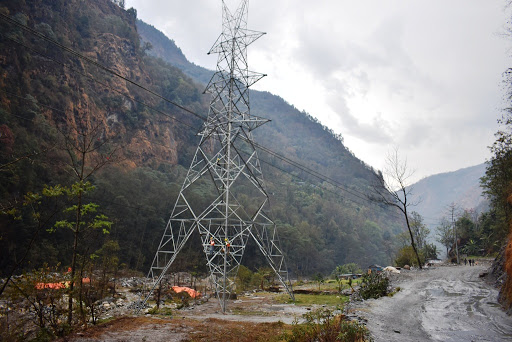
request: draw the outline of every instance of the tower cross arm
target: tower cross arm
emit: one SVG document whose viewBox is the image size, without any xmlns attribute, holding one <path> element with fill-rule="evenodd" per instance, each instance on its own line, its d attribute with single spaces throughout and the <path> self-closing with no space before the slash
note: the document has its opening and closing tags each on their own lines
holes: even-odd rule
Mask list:
<svg viewBox="0 0 512 342">
<path fill-rule="evenodd" d="M 239 29 L 233 34 L 223 33 L 219 36 L 214 44 L 207 54 L 218 53 L 222 53 L 227 51 L 232 45 L 233 39 L 244 44 L 241 44 L 245 47 L 250 45 L 261 37 L 267 33 L 252 30 L 244 29 Z"/>
</svg>

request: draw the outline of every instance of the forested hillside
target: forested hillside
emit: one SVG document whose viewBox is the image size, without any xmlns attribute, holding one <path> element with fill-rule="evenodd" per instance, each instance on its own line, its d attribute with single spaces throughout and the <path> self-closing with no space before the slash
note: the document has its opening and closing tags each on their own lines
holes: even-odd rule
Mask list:
<svg viewBox="0 0 512 342">
<path fill-rule="evenodd" d="M 5 0 L 0 6 L 0 181 L 1 202 L 0 271 L 3 276 L 14 270 L 32 269 L 46 264 L 63 268 L 75 266 L 83 271 L 105 261 L 106 256 L 114 256 L 121 267 L 147 272 L 198 142 L 197 133 L 207 112 L 209 97 L 201 94 L 208 71 L 188 63 L 177 47 L 161 36 L 150 40 L 151 28 L 139 23 L 145 42 L 151 42 L 152 47 L 140 41 L 135 8 L 125 9 L 109 0 L 39 0 L 31 1 Z M 341 138 L 278 97 L 265 92 L 252 92 L 252 114 L 272 119 L 270 123 L 254 132 L 258 143 L 327 177 L 322 180 L 262 150 L 263 169 L 289 268 L 295 275 L 310 275 L 317 272 L 329 273 L 339 264 L 355 262 L 364 267 L 371 263 L 388 263 L 394 254 L 393 236 L 402 231 L 402 221 L 395 213 L 368 202 L 365 197 L 376 175 L 373 171 L 346 149 Z M 204 261 L 195 236 L 173 268 L 205 271 Z M 245 264 L 253 269 L 263 265 L 264 261 L 253 245 L 246 250 Z M 191 200 L 201 202 L 212 189 L 204 188 Z"/>
</svg>

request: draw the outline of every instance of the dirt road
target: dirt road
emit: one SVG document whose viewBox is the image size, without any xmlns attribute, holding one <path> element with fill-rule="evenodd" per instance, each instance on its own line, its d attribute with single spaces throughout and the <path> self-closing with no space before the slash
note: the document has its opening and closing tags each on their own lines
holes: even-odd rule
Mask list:
<svg viewBox="0 0 512 342">
<path fill-rule="evenodd" d="M 420 271 L 403 272 L 397 279 L 396 286 L 400 286 L 401 290 L 394 296 L 355 304 L 354 309 L 356 314 L 368 320 L 367 324 L 376 342 L 385 341 L 407 342 L 420 341 L 512 341 L 512 317 L 507 316 L 500 308 L 497 302 L 497 290 L 485 283 L 478 275 L 490 266 L 483 264 L 475 266 L 443 266 Z"/>
</svg>

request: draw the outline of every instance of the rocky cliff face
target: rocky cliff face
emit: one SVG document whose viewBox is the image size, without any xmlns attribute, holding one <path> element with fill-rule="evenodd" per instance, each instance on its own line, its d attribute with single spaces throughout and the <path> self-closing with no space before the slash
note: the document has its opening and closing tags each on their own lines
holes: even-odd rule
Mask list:
<svg viewBox="0 0 512 342">
<path fill-rule="evenodd" d="M 496 284 L 501 286 L 498 301 L 506 308 L 509 315 L 512 315 L 512 234 L 509 233 L 508 242 L 504 249 L 500 253 L 493 264 L 493 273 L 497 279 Z M 507 199 L 508 203 L 512 205 L 512 194 Z M 512 232 L 512 225 L 511 223 L 509 232 Z"/>
<path fill-rule="evenodd" d="M 109 1 L 101 0 L 88 1 L 86 7 L 84 1 L 74 0 L 64 2 L 44 1 L 22 2 L 6 1 L 0 11 L 24 25 L 66 46 L 109 69 L 122 77 L 117 77 L 97 66 L 62 50 L 57 45 L 44 41 L 29 31 L 2 21 L 2 53 L 0 57 L 0 90 L 9 90 L 0 94 L 0 102 L 12 112 L 22 111 L 24 98 L 30 96 L 37 110 L 50 124 L 65 130 L 76 137 L 79 132 L 100 126 L 103 131 L 102 139 L 114 139 L 120 144 L 124 162 L 127 166 L 134 167 L 143 165 L 156 160 L 173 165 L 178 163 L 179 141 L 187 144 L 191 134 L 183 134 L 182 129 L 170 118 L 159 114 L 140 103 L 142 102 L 198 126 L 197 122 L 176 111 L 172 106 L 163 104 L 126 80 L 131 80 L 149 89 L 172 94 L 178 85 L 170 83 L 168 78 L 186 78 L 177 70 L 173 70 L 171 75 L 155 75 L 163 65 L 154 61 L 148 61 L 141 49 L 133 15 Z M 167 84 L 156 84 L 164 78 Z M 61 18 L 55 15 L 60 12 Z"/>
</svg>

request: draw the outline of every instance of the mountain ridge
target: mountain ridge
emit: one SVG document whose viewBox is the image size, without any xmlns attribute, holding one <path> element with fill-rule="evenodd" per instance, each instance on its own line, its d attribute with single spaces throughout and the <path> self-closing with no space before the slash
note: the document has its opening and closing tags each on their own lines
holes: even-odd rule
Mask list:
<svg viewBox="0 0 512 342">
<path fill-rule="evenodd" d="M 426 177 L 408 187 L 411 192 L 411 203 L 418 203 L 413 209 L 432 223 L 428 225 L 433 226 L 432 221 L 439 221 L 448 214 L 448 206 L 453 203 L 462 210 L 474 210 L 478 213 L 483 212 L 489 204 L 483 195 L 480 185 L 480 178 L 485 175 L 486 163 L 476 165 L 449 172 L 440 173 Z"/>
</svg>

